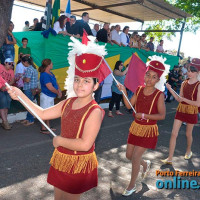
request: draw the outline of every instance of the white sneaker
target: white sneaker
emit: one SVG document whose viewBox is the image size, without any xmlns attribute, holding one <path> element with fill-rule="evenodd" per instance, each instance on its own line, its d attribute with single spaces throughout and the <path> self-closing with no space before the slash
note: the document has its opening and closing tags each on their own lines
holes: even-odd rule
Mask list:
<svg viewBox="0 0 200 200">
<path fill-rule="evenodd" d="M 136 193 L 136 185 L 133 189 L 129 190 L 125 189 L 123 193 L 121 194 L 124 196 L 129 196 L 133 194 L 135 191 Z"/>
</svg>

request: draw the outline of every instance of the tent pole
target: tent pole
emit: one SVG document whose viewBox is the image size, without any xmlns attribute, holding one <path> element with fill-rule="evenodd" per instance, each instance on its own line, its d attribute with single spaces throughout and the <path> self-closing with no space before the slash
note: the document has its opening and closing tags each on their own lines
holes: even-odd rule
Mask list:
<svg viewBox="0 0 200 200">
<path fill-rule="evenodd" d="M 177 55 L 179 58 L 180 51 L 182 40 L 184 29 L 186 21 L 186 19 L 184 19 L 184 23 L 183 21 L 182 26 L 180 34 L 179 47 L 178 48 Z"/>
</svg>

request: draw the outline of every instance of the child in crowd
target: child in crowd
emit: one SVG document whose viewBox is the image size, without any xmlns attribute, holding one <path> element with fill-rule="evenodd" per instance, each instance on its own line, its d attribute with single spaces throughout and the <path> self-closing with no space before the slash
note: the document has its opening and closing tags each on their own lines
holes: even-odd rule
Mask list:
<svg viewBox="0 0 200 200">
<path fill-rule="evenodd" d="M 20 61 L 22 57 L 25 56 L 31 56 L 31 51 L 30 47 L 27 47 L 28 41 L 28 39 L 26 38 L 22 38 L 22 47 L 19 47 L 18 52 L 18 58 Z"/>
<path fill-rule="evenodd" d="M 97 186 L 97 164 L 98 166 L 96 155 L 94 151 L 94 145 L 95 139 L 99 131 L 104 114 L 104 112 L 95 101 L 93 98 L 93 93 L 99 86 L 98 81 L 103 81 L 106 76 L 104 71 L 101 71 L 106 65 L 102 57 L 106 54 L 104 46 L 99 46 L 92 42 L 88 42 L 88 45 L 82 44 L 76 39 L 72 38 L 73 42 L 73 49 L 69 54 L 69 59 L 70 67 L 68 73 L 68 77 L 66 80 L 66 84 L 68 99 L 62 101 L 56 105 L 47 109 L 43 109 L 32 103 L 18 88 L 11 88 L 13 89 L 8 91 L 13 99 L 18 100 L 17 95 L 24 99 L 31 108 L 44 120 L 48 120 L 61 117 L 61 136 L 54 137 L 53 142 L 55 149 L 50 162 L 51 166 L 47 180 L 54 188 L 55 199 L 59 200 L 63 199 L 68 200 L 79 200 L 82 193 L 92 188 Z M 87 41 L 84 34 L 83 41 Z M 70 97 L 74 95 L 77 97 Z"/>
<path fill-rule="evenodd" d="M 143 168 L 142 178 L 145 178 L 150 168 L 151 163 L 150 160 L 144 161 L 141 157 L 148 148 L 155 149 L 157 143 L 158 131 L 157 120 L 164 120 L 166 111 L 164 100 L 164 94 L 158 89 L 156 89 L 156 84 L 160 84 L 163 89 L 163 78 L 167 73 L 166 65 L 164 65 L 164 60 L 158 57 L 154 57 L 147 65 L 147 70 L 144 78 L 145 86 L 139 86 L 130 101 L 133 106 L 135 105 L 135 109 L 137 113 L 135 115 L 135 121 L 133 121 L 129 130 L 128 143 L 127 145 L 126 156 L 132 163 L 132 169 L 131 178 L 130 182 L 128 186 L 124 191 L 122 195 L 127 196 L 131 195 L 132 193 L 136 191 L 136 180 L 138 176 L 141 164 Z M 120 84 L 118 88 L 126 94 L 126 90 L 124 86 Z M 123 98 L 126 106 L 129 110 L 131 108 L 125 97 Z M 154 60 L 159 58 L 160 61 Z M 159 78 L 163 75 L 161 79 Z"/>
<path fill-rule="evenodd" d="M 171 87 L 172 86 L 168 84 L 166 85 L 168 89 L 174 97 L 179 103 L 175 117 L 174 123 L 171 135 L 169 147 L 169 155 L 167 159 L 163 160 L 160 160 L 165 164 L 172 164 L 172 159 L 173 157 L 176 144 L 176 139 L 178 135 L 179 130 L 183 122 L 187 123 L 186 131 L 187 143 L 187 147 L 185 155 L 184 159 L 185 157 L 186 161 L 192 157 L 192 153 L 191 149 L 192 145 L 192 139 L 193 141 L 192 134 L 194 124 L 196 124 L 198 120 L 198 107 L 200 107 L 200 83 L 197 78 L 200 68 L 200 59 L 195 58 L 197 59 L 193 59 L 189 66 L 187 70 L 188 70 L 187 73 L 188 79 L 183 82 L 181 86 L 180 93 L 180 97 L 177 96 L 173 91 Z"/>
</svg>

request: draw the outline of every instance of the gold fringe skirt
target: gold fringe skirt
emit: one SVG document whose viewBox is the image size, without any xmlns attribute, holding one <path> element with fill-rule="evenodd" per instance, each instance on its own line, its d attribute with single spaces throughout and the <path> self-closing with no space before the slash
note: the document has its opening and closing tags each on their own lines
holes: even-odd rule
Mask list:
<svg viewBox="0 0 200 200">
<path fill-rule="evenodd" d="M 89 153 L 90 154 L 78 155 L 72 155 L 59 152 L 56 147 L 56 150 L 55 148 L 54 152 L 50 161 L 51 166 L 58 170 L 59 171 L 65 172 L 73 174 L 84 173 L 89 173 L 98 167 L 98 163 L 95 152 Z"/>
</svg>

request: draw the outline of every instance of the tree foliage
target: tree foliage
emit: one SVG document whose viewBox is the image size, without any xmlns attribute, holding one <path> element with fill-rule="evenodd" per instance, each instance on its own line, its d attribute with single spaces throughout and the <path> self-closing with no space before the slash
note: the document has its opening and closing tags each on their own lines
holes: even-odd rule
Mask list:
<svg viewBox="0 0 200 200">
<path fill-rule="evenodd" d="M 186 12 L 192 15 L 194 17 L 188 18 L 186 19 L 186 23 L 185 26 L 184 31 L 197 33 L 196 32 L 200 27 L 200 0 L 164 0 L 167 2 L 171 4 L 176 7 L 177 7 Z M 173 19 L 169 20 L 155 21 L 147 24 L 147 30 L 181 30 L 182 26 L 183 23 L 185 19 L 178 19 L 174 20 Z M 154 32 L 156 33 L 148 33 L 148 35 L 156 37 L 159 40 L 165 36 L 168 38 L 166 39 L 172 39 L 170 38 L 176 34 L 172 32 L 168 33 L 160 33 Z"/>
<path fill-rule="evenodd" d="M 4 42 L 6 37 L 9 24 L 10 18 L 11 20 L 11 15 L 12 11 L 13 3 L 14 0 L 0 0 L 0 28 L 1 26 L 0 31 L 0 48 Z"/>
</svg>

